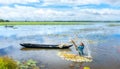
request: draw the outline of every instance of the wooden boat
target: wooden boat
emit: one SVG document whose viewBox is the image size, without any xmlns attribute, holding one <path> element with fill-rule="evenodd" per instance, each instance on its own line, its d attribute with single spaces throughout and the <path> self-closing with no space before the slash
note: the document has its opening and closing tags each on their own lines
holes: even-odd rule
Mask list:
<svg viewBox="0 0 120 69">
<path fill-rule="evenodd" d="M 27 48 L 52 48 L 61 49 L 65 49 L 71 47 L 73 45 L 57 45 L 45 44 L 37 44 L 27 43 L 24 43 L 20 44 L 20 45 Z"/>
</svg>

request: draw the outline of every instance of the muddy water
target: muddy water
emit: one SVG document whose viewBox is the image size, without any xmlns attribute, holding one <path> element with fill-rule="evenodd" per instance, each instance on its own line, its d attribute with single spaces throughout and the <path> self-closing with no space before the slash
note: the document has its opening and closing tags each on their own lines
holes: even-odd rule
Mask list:
<svg viewBox="0 0 120 69">
<path fill-rule="evenodd" d="M 120 68 L 120 45 L 120 29 L 119 31 L 120 26 L 114 26 L 112 27 L 107 25 L 110 23 L 104 24 L 106 23 L 101 23 L 99 24 L 97 23 L 93 25 L 35 25 L 19 26 L 15 26 L 15 28 L 5 28 L 4 26 L 0 26 L 0 54 L 1 56 L 6 55 L 11 57 L 17 60 L 23 61 L 24 60 L 33 59 L 37 61 L 39 66 L 42 68 L 40 69 L 80 69 L 80 66 L 88 66 L 92 69 L 116 69 Z M 57 56 L 57 53 L 63 51 L 65 51 L 71 53 L 78 54 L 75 49 L 76 48 L 72 47 L 68 49 L 36 49 L 24 48 L 19 45 L 19 44 L 24 42 L 28 43 L 51 44 L 68 43 L 72 39 L 73 39 L 78 42 L 84 40 L 85 44 L 85 45 L 89 46 L 89 49 L 93 58 L 93 62 L 89 63 L 77 63 L 69 61 L 64 60 Z M 87 49 L 84 50 L 85 54 L 89 54 L 88 53 Z"/>
</svg>

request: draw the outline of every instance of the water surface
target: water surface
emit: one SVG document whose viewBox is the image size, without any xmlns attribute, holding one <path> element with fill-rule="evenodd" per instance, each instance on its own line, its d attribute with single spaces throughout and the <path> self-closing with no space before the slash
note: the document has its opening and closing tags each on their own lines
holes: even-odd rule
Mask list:
<svg viewBox="0 0 120 69">
<path fill-rule="evenodd" d="M 39 66 L 42 68 L 40 69 L 79 69 L 81 65 L 82 66 L 88 66 L 92 69 L 116 69 L 120 68 L 119 64 L 120 64 L 120 42 L 120 26 L 113 26 L 115 27 L 108 26 L 109 23 L 96 23 L 93 25 L 27 25 L 15 26 L 15 28 L 5 28 L 4 26 L 0 26 L 0 54 L 1 56 L 6 55 L 11 57 L 17 60 L 23 61 L 24 60 L 33 59 L 37 61 Z M 64 60 L 57 56 L 57 53 L 63 51 L 65 51 L 71 53 L 77 54 L 77 53 L 74 47 L 72 47 L 68 49 L 34 49 L 24 48 L 19 45 L 19 44 L 24 42 L 29 43 L 50 44 L 54 44 L 67 43 L 72 39 L 74 39 L 78 44 L 81 40 L 82 41 L 86 44 L 85 45 L 89 47 L 91 54 L 91 55 L 93 58 L 93 62 L 89 63 L 77 63 L 69 61 Z M 85 49 L 84 53 L 88 54 L 88 53 L 87 49 Z M 72 67 L 71 65 L 72 63 Z"/>
</svg>

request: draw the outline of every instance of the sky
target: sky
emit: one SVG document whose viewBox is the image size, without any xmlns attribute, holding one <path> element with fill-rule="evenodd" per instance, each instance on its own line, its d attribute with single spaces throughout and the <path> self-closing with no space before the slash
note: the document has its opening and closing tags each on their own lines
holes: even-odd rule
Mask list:
<svg viewBox="0 0 120 69">
<path fill-rule="evenodd" d="M 104 21 L 113 21 L 120 20 L 120 0 L 0 0 L 0 19 L 5 19 L 13 21 L 26 21 L 24 20 L 33 21 L 55 21 L 53 20 L 60 21 L 81 21 L 86 20 L 97 21 L 95 20 Z"/>
</svg>

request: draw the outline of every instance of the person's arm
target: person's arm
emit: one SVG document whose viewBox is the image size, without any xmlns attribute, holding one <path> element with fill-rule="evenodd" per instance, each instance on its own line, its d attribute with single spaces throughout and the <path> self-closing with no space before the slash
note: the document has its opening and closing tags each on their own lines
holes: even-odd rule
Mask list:
<svg viewBox="0 0 120 69">
<path fill-rule="evenodd" d="M 77 45 L 72 39 L 71 41 L 74 45 L 76 49 L 77 50 L 78 50 Z"/>
</svg>

